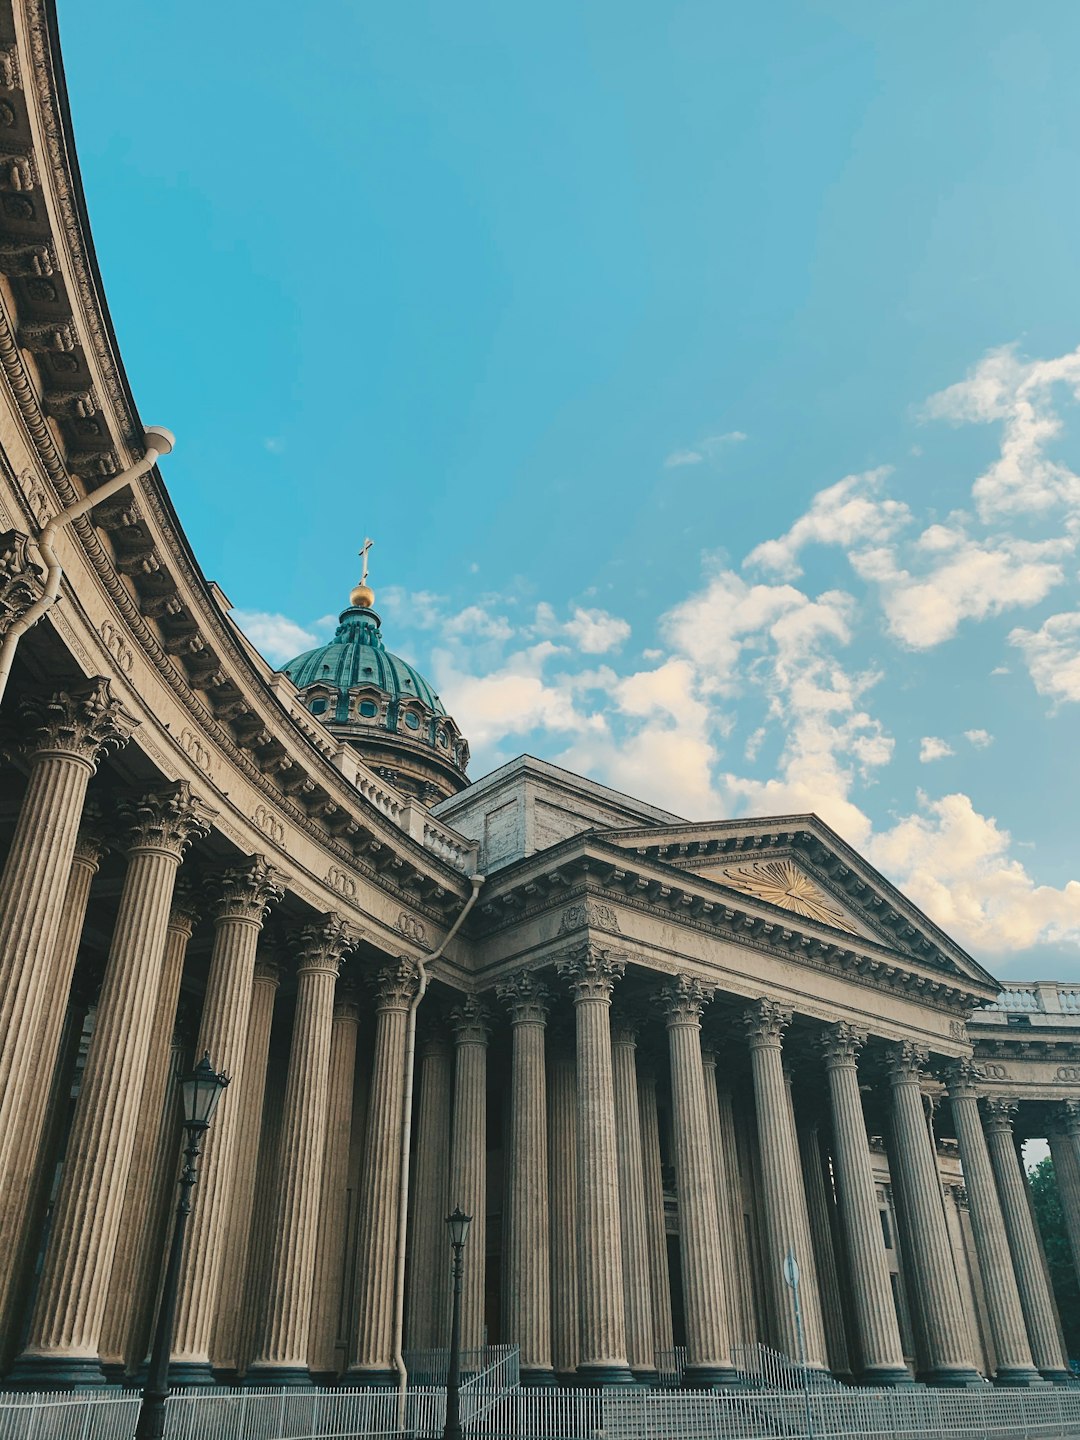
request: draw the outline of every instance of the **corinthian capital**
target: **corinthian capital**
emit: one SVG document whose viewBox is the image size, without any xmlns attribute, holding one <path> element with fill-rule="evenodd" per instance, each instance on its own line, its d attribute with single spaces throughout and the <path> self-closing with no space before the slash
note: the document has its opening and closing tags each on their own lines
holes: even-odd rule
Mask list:
<svg viewBox="0 0 1080 1440">
<path fill-rule="evenodd" d="M 29 537 L 15 529 L 0 533 L 0 637 L 9 629 L 13 621 L 23 615 L 43 594 L 44 570 L 30 559 L 28 549 Z"/>
<path fill-rule="evenodd" d="M 28 758 L 50 753 L 63 754 L 80 759 L 94 770 L 108 751 L 117 750 L 126 744 L 138 723 L 113 694 L 109 679 L 95 677 L 63 691 L 24 695 L 17 707 L 20 733 L 18 739 L 19 747 Z"/>
<path fill-rule="evenodd" d="M 1018 1102 L 1007 1098 L 991 1097 L 983 1101 L 984 1120 L 985 1128 L 988 1133 L 1003 1133 L 1011 1136 L 1013 1132 L 1013 1123 L 1018 1110 Z"/>
<path fill-rule="evenodd" d="M 336 913 L 329 912 L 300 928 L 295 937 L 298 973 L 305 971 L 330 971 L 337 977 L 343 957 L 359 945 L 361 934 Z"/>
<path fill-rule="evenodd" d="M 261 926 L 273 904 L 284 898 L 285 888 L 284 877 L 269 864 L 265 857 L 256 854 L 241 864 L 222 871 L 210 882 L 212 897 L 212 911 L 215 921 L 234 920 L 244 921 Z"/>
<path fill-rule="evenodd" d="M 372 978 L 377 1011 L 407 1011 L 419 987 L 419 969 L 416 961 L 405 954 L 396 960 L 380 968 Z"/>
<path fill-rule="evenodd" d="M 84 805 L 78 833 L 72 858 L 96 872 L 104 855 L 110 850 L 110 846 L 103 814 L 99 801 L 91 795 Z"/>
<path fill-rule="evenodd" d="M 985 1078 L 984 1073 L 969 1056 L 954 1061 L 948 1066 L 945 1077 L 949 1095 L 953 1098 L 977 1098 L 979 1086 Z"/>
<path fill-rule="evenodd" d="M 825 1064 L 826 1070 L 847 1066 L 855 1067 L 860 1053 L 867 1040 L 866 1032 L 846 1022 L 842 1022 L 825 1027 L 816 1038 L 815 1045 Z"/>
<path fill-rule="evenodd" d="M 705 1005 L 712 999 L 715 989 L 694 976 L 680 973 L 670 979 L 660 992 L 660 1002 L 666 1014 L 668 1028 L 680 1025 L 698 1025 Z"/>
<path fill-rule="evenodd" d="M 1073 1137 L 1080 1137 L 1080 1102 L 1074 1101 L 1064 1101 L 1051 1112 L 1052 1118 L 1051 1124 L 1055 1133 Z"/>
<path fill-rule="evenodd" d="M 490 1034 L 490 1016 L 486 1006 L 474 995 L 463 998 L 463 1002 L 449 1012 L 449 1019 L 457 1045 L 474 1044 L 486 1045 Z"/>
<path fill-rule="evenodd" d="M 746 1008 L 742 1017 L 747 1033 L 750 1048 L 780 1048 L 784 1032 L 791 1023 L 792 1011 L 767 998 L 762 998 Z"/>
<path fill-rule="evenodd" d="M 190 937 L 201 913 L 198 891 L 192 879 L 182 869 L 174 887 L 168 929 L 180 931 Z"/>
<path fill-rule="evenodd" d="M 894 1084 L 909 1083 L 919 1084 L 929 1057 L 927 1048 L 908 1041 L 889 1046 L 886 1051 L 886 1063 L 891 1078 Z"/>
<path fill-rule="evenodd" d="M 558 957 L 556 964 L 558 973 L 568 979 L 575 1002 L 594 1000 L 609 1002 L 615 981 L 623 976 L 625 969 L 625 959 L 591 943 L 584 943 Z"/>
<path fill-rule="evenodd" d="M 536 971 L 522 970 L 502 981 L 497 987 L 497 996 L 508 1006 L 513 1024 L 545 1024 L 550 997 L 549 989 L 540 979 Z"/>
<path fill-rule="evenodd" d="M 152 850 L 163 851 L 179 859 L 193 839 L 206 835 L 217 812 L 196 795 L 186 780 L 160 786 L 143 794 L 122 797 L 117 804 L 118 814 L 125 833 L 125 847 L 129 854 L 135 851 Z"/>
</svg>

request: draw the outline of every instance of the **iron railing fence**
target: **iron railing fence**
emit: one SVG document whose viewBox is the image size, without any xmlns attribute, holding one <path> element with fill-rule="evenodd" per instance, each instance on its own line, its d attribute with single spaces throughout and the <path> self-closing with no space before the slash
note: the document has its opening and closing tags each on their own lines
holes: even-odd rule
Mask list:
<svg viewBox="0 0 1080 1440">
<path fill-rule="evenodd" d="M 783 1390 L 813 1388 L 844 1388 L 827 1371 L 798 1364 L 780 1351 L 759 1343 L 745 1345 L 737 1345 L 732 1348 L 732 1363 L 747 1384 L 754 1388 Z"/>
<path fill-rule="evenodd" d="M 449 1367 L 449 1348 L 441 1348 L 406 1351 L 403 1356 L 411 1387 L 445 1385 Z M 463 1383 L 483 1372 L 512 1355 L 518 1354 L 518 1347 L 510 1345 L 495 1345 L 461 1351 L 460 1368 Z"/>
</svg>

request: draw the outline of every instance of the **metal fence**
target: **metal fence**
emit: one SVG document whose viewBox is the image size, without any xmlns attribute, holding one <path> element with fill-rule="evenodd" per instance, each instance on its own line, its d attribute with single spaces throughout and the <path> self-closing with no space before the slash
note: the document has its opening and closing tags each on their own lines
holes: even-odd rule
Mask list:
<svg viewBox="0 0 1080 1440">
<path fill-rule="evenodd" d="M 1080 1390 L 1035 1390 L 859 1390 L 839 1386 L 829 1389 L 711 1392 L 633 1389 L 513 1389 L 503 1392 L 476 1386 L 462 1408 L 463 1432 L 480 1440 L 679 1440 L 809 1440 L 1037 1440 L 1080 1440 Z M 217 1390 L 179 1392 L 167 1402 L 166 1440 L 356 1440 L 395 1435 L 397 1396 L 392 1390 Z M 0 1395 L 0 1440 L 132 1440 L 139 1404 L 138 1396 L 115 1392 L 74 1395 Z M 445 1412 L 445 1389 L 419 1386 L 409 1392 L 405 1435 L 425 1440 L 440 1436 Z"/>
</svg>

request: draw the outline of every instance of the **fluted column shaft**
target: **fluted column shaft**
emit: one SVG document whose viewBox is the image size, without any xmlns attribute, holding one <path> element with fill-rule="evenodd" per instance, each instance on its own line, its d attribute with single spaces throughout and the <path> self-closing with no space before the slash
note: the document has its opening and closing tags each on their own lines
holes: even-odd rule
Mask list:
<svg viewBox="0 0 1080 1440">
<path fill-rule="evenodd" d="M 610 1027 L 610 1001 L 614 982 L 624 971 L 624 961 L 589 943 L 558 962 L 559 971 L 570 978 L 575 1010 L 577 1095 L 578 1192 L 577 1197 L 580 1340 L 579 1376 L 594 1383 L 625 1383 L 632 1379 L 626 1356 L 624 1288 Z"/>
<path fill-rule="evenodd" d="M 528 1383 L 553 1382 L 551 1331 L 550 1254 L 546 1112 L 545 1033 L 549 993 L 533 972 L 517 973 L 499 987 L 499 996 L 508 1004 L 512 1026 L 512 1057 L 508 1225 L 506 1255 L 507 1336 L 519 1345 L 522 1374 Z"/>
<path fill-rule="evenodd" d="M 347 1194 L 359 1008 L 354 996 L 339 989 L 339 997 L 334 1008 L 329 1065 L 326 1137 L 322 1171 L 319 1231 L 311 1314 L 312 1332 L 310 1367 L 316 1375 L 331 1375 L 340 1370 L 338 1346 L 347 1238 Z"/>
<path fill-rule="evenodd" d="M 342 957 L 356 943 L 341 917 L 330 914 L 304 927 L 296 939 L 298 950 L 296 1007 L 282 1121 L 280 1177 L 274 1226 L 274 1242 L 269 1262 L 270 1280 L 260 1349 L 249 1371 L 250 1378 L 275 1384 L 304 1383 L 309 1379 L 308 1363 L 311 1311 L 327 1113 L 327 1092 L 336 982 Z"/>
<path fill-rule="evenodd" d="M 652 1315 L 653 1353 L 666 1354 L 674 1349 L 664 1201 L 655 1074 L 650 1067 L 639 1071 L 639 1107 L 643 1160 L 643 1175 L 645 1195 L 645 1213 Z"/>
<path fill-rule="evenodd" d="M 277 959 L 259 948 L 255 965 L 244 1050 L 244 1088 L 238 1099 L 237 1135 L 226 1249 L 219 1280 L 217 1309 L 211 1344 L 211 1358 L 214 1368 L 229 1373 L 237 1370 L 241 1364 L 242 1310 L 253 1300 L 245 1291 L 262 1128 L 270 1038 L 281 973 Z"/>
<path fill-rule="evenodd" d="M 455 1044 L 455 1082 L 449 1188 L 450 1207 L 460 1206 L 472 1219 L 467 1245 L 461 1305 L 461 1344 L 464 1351 L 481 1348 L 485 1343 L 487 1167 L 486 1139 L 487 1123 L 487 1051 L 489 1032 L 486 1009 L 470 997 L 450 1014 Z"/>
<path fill-rule="evenodd" d="M 723 1266 L 715 1179 L 716 1159 L 710 1139 L 709 1109 L 706 1098 L 700 1039 L 700 1011 L 712 996 L 712 989 L 693 977 L 681 975 L 669 982 L 661 996 L 666 1011 L 670 1058 L 673 1132 L 680 1229 L 680 1245 L 687 1346 L 686 1375 L 688 1382 L 702 1384 L 734 1383 L 736 1376 L 731 1362 L 730 1313 Z"/>
<path fill-rule="evenodd" d="M 1080 1104 L 1066 1103 L 1060 1106 L 1047 1135 L 1063 1212 L 1063 1217 L 1077 1274 L 1080 1278 Z"/>
<path fill-rule="evenodd" d="M 131 828 L 126 875 L 70 1137 L 35 1309 L 19 1371 L 22 1379 L 64 1382 L 100 1376 L 99 1347 L 112 1267 L 137 1129 L 175 881 L 183 851 L 193 836 L 207 829 L 207 808 L 181 783 L 128 805 L 124 818 Z"/>
<path fill-rule="evenodd" d="M 799 1344 L 792 1296 L 784 1282 L 784 1263 L 789 1252 L 793 1252 L 799 1263 L 802 1277 L 800 1287 L 806 1363 L 817 1368 L 828 1368 L 819 1298 L 813 1279 L 812 1254 L 797 1147 L 782 1060 L 782 1035 L 791 1018 L 790 1012 L 767 1000 L 750 1007 L 746 1015 L 755 1095 L 763 1216 L 763 1259 L 773 1303 L 778 1346 L 788 1357 L 798 1360 Z"/>
<path fill-rule="evenodd" d="M 268 908 L 285 893 L 279 875 L 259 856 L 220 875 L 215 896 L 215 934 L 196 1050 L 199 1055 L 208 1052 L 215 1067 L 232 1075 L 232 1082 L 222 1098 L 204 1148 L 204 1158 L 200 1166 L 199 1199 L 189 1220 L 181 1269 L 173 1351 L 174 1383 L 206 1383 L 210 1378 L 210 1346 L 220 1300 L 220 1283 L 230 1222 L 240 1120 L 244 1111 L 243 1096 L 248 1088 L 244 1068 L 257 945 Z"/>
<path fill-rule="evenodd" d="M 935 1157 L 925 1119 L 919 1079 L 926 1055 L 910 1044 L 893 1047 L 890 1054 L 894 1151 L 890 1171 L 904 1208 L 911 1247 L 910 1264 L 918 1280 L 918 1292 L 929 1366 L 925 1379 L 938 1384 L 976 1383 L 979 1377 L 970 1354 L 970 1341 L 954 1267 Z"/>
<path fill-rule="evenodd" d="M 716 1072 L 716 1056 L 712 1049 L 703 1049 L 702 1058 L 705 1098 L 721 1248 L 725 1261 L 725 1285 L 728 1334 L 733 1346 L 742 1340 L 740 1289 L 741 1278 L 737 1259 L 738 1239 L 731 1181 L 728 1169 L 729 1156 L 723 1140 Z"/>
<path fill-rule="evenodd" d="M 745 1223 L 732 1095 L 730 1087 L 718 1081 L 716 1086 L 719 1126 L 725 1174 L 728 1185 L 728 1199 L 733 1247 L 730 1288 L 735 1299 L 736 1323 L 732 1333 L 733 1343 L 750 1344 L 757 1342 L 757 1330 L 753 1296 L 753 1282 Z"/>
<path fill-rule="evenodd" d="M 832 1115 L 838 1203 L 852 1282 L 850 1296 L 861 1366 L 859 1376 L 861 1383 L 893 1385 L 907 1383 L 912 1379 L 906 1365 L 886 1259 L 859 1084 L 857 1061 L 866 1036 L 849 1026 L 840 1024 L 827 1033 L 821 1042 L 829 1088 Z"/>
<path fill-rule="evenodd" d="M 631 1021 L 621 1017 L 612 1027 L 612 1058 L 621 1227 L 627 1357 L 631 1369 L 638 1379 L 655 1378 L 656 1366 L 645 1210 L 645 1192 L 636 1063 L 636 1028 Z"/>
<path fill-rule="evenodd" d="M 393 1381 L 394 1282 L 401 1195 L 399 1156 L 404 1097 L 404 1068 L 408 1011 L 418 983 L 415 963 L 403 956 L 401 961 L 380 971 L 376 986 L 376 1026 L 366 1142 L 360 1188 L 356 1306 L 358 1330 L 356 1356 L 351 1374 L 359 1384 Z"/>
<path fill-rule="evenodd" d="M 25 701 L 18 709 L 31 770 L 0 882 L 0 1173 L 6 1180 L 0 1191 L 0 1360 L 16 1341 L 15 1295 L 25 1235 L 31 1176 L 41 1134 L 42 1108 L 38 1091 L 42 1064 L 50 1059 L 42 1050 L 43 1031 L 52 1037 L 51 1062 L 55 1065 L 59 1028 L 49 1029 L 47 1017 L 58 1008 L 62 1021 L 73 958 L 70 931 L 65 946 L 58 946 L 87 786 L 103 753 L 126 742 L 134 723 L 113 698 L 106 680 L 97 680 L 70 692 Z"/>
<path fill-rule="evenodd" d="M 949 1078 L 950 1099 L 989 1322 L 996 1358 L 998 1383 L 1027 1385 L 1040 1379 L 1033 1362 L 1005 1227 L 978 1107 L 978 1072 L 974 1066 L 963 1063 L 952 1066 Z"/>
<path fill-rule="evenodd" d="M 834 1242 L 832 1218 L 833 1202 L 827 1190 L 818 1123 L 806 1124 L 797 1136 L 810 1231 L 830 1368 L 835 1375 L 851 1378 L 852 1368 L 845 1325 L 840 1279 Z"/>
<path fill-rule="evenodd" d="M 155 1164 L 160 1148 L 163 1124 L 168 1127 L 171 1156 L 175 1156 L 179 1133 L 175 1113 L 166 1114 L 165 1099 L 169 1087 L 173 1036 L 183 967 L 195 917 L 189 902 L 172 909 L 167 929 L 162 966 L 149 1040 L 146 1070 L 120 1228 L 109 1281 L 109 1292 L 100 1345 L 101 1359 L 135 1369 L 144 1357 L 139 1344 L 144 1298 L 141 1282 L 147 1259 L 158 1260 L 158 1255 L 147 1256 L 154 1239 L 155 1208 L 153 1201 L 160 1176 Z"/>
<path fill-rule="evenodd" d="M 1015 1146 L 1012 1119 L 1017 1109 L 1016 1102 L 994 1099 L 986 1102 L 985 1131 L 1010 1252 L 1034 1364 L 1044 1377 L 1060 1382 L 1067 1378 L 1067 1364 L 1061 1345 L 1053 1301 L 1047 1282 L 1044 1263 L 1026 1192 L 1026 1183 Z"/>
<path fill-rule="evenodd" d="M 577 1254 L 577 1151 L 576 1128 L 577 1106 L 575 1061 L 573 1055 L 560 1046 L 554 1046 L 551 1055 L 548 1125 L 550 1164 L 549 1183 L 551 1226 L 551 1285 L 553 1364 L 556 1373 L 566 1378 L 576 1371 L 580 1356 Z"/>
<path fill-rule="evenodd" d="M 447 1240 L 445 1217 L 452 1207 L 448 1201 L 450 1114 L 452 1079 L 451 1049 L 449 1041 L 442 1033 L 431 1035 L 421 1048 L 419 1098 L 414 1156 L 415 1173 L 412 1213 L 412 1237 L 409 1249 L 408 1301 L 407 1306 L 409 1349 L 423 1351 L 446 1346 L 449 1337 L 448 1286 L 450 1250 Z"/>
</svg>

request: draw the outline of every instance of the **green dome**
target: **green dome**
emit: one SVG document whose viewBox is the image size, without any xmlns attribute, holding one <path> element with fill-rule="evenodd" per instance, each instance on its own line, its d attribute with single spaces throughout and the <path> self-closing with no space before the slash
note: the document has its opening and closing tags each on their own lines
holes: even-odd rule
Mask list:
<svg viewBox="0 0 1080 1440">
<path fill-rule="evenodd" d="M 288 662 L 282 669 L 299 689 L 303 690 L 315 683 L 339 691 L 338 713 L 325 719 L 345 723 L 348 719 L 348 692 L 356 687 L 371 685 L 395 699 L 415 698 L 436 715 L 446 715 L 440 699 L 424 677 L 409 664 L 386 649 L 381 636 L 380 617 L 371 609 L 351 607 L 342 612 L 333 640 Z"/>
</svg>

